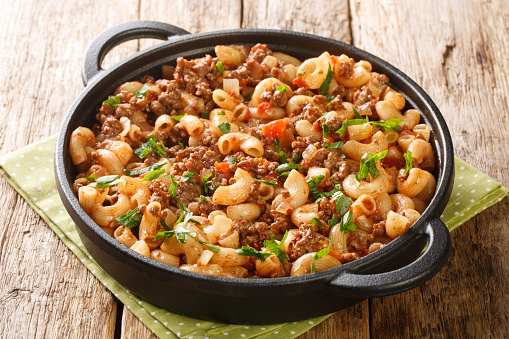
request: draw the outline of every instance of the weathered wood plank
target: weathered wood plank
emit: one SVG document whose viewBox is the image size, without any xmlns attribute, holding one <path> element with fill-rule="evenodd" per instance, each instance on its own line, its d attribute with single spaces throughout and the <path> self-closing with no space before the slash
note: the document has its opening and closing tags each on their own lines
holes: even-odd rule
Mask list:
<svg viewBox="0 0 509 339">
<path fill-rule="evenodd" d="M 471 2 L 466 6 L 451 2 L 418 1 L 410 3 L 391 1 L 351 1 L 353 41 L 356 45 L 385 59 L 405 72 L 422 85 L 438 105 L 446 119 L 452 134 L 457 155 L 508 186 L 509 182 L 507 147 L 509 131 L 508 117 L 509 101 L 505 94 L 509 90 L 507 64 L 509 29 L 509 4 L 503 1 Z M 469 337 L 505 337 L 509 332 L 507 317 L 509 312 L 507 274 L 509 267 L 507 256 L 507 245 L 509 238 L 507 227 L 508 203 L 504 202 L 486 211 L 453 232 L 453 253 L 447 266 L 433 279 L 417 289 L 395 296 L 371 300 L 371 328 L 376 337 L 453 336 L 463 333 Z"/>
<path fill-rule="evenodd" d="M 0 49 L 0 98 L 0 154 L 5 154 L 56 132 L 67 109 L 83 87 L 81 80 L 81 60 L 87 44 L 102 30 L 126 20 L 137 19 L 137 13 L 120 16 L 114 11 L 118 2 L 108 1 L 99 3 L 72 1 L 57 4 L 51 1 L 39 2 L 26 0 L 14 2 L 1 0 L 0 5 L 2 11 Z M 66 247 L 24 200 L 4 180 L 0 179 L 0 195 L 6 207 L 0 211 L 0 318 L 0 332 L 3 337 L 44 338 L 66 338 L 70 337 L 113 338 L 116 313 L 116 300 Z M 124 1 L 125 5 L 136 7 L 137 1 Z M 121 49 L 111 55 L 124 53 Z"/>
</svg>

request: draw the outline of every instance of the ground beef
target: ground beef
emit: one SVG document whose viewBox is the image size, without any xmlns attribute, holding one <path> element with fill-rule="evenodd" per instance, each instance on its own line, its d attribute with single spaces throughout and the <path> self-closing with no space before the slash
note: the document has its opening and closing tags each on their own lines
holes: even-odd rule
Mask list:
<svg viewBox="0 0 509 339">
<path fill-rule="evenodd" d="M 281 91 L 277 90 L 278 85 L 275 82 L 270 90 L 265 89 L 260 96 L 262 100 L 270 102 L 271 106 L 274 107 L 284 107 L 291 96 L 291 95 L 289 90 L 283 90 Z"/>
<path fill-rule="evenodd" d="M 251 48 L 250 52 L 244 63 L 230 73 L 226 78 L 235 78 L 241 80 L 245 80 L 246 86 L 255 86 L 259 83 L 262 78 L 269 77 L 271 70 L 266 66 L 261 64 L 267 55 L 272 55 L 272 51 L 269 50 L 266 45 L 262 44 L 257 44 Z"/>
<path fill-rule="evenodd" d="M 279 166 L 279 162 L 271 162 L 267 160 L 260 158 L 254 158 L 246 156 L 243 160 L 238 159 L 237 167 L 249 172 L 253 177 L 259 179 L 263 179 L 269 176 L 273 178 L 277 177 L 280 174 L 273 171 Z"/>
<path fill-rule="evenodd" d="M 194 183 L 189 182 L 179 181 L 178 184 L 178 189 L 176 195 L 176 197 L 180 199 L 185 206 L 187 206 L 190 202 L 194 202 L 199 200 L 200 195 L 202 195 L 202 191 L 199 185 Z"/>
<path fill-rule="evenodd" d="M 300 87 L 292 94 L 296 95 L 300 95 L 311 96 L 311 97 L 315 94 L 305 87 Z"/>
<path fill-rule="evenodd" d="M 304 169 L 309 169 L 310 167 L 317 166 L 323 166 L 324 160 L 329 156 L 327 155 L 331 152 L 327 149 L 325 148 L 320 148 L 308 159 L 302 160 L 301 164 L 301 168 Z"/>
<path fill-rule="evenodd" d="M 299 155 L 303 153 L 306 148 L 310 145 L 313 145 L 318 148 L 322 147 L 320 143 L 316 138 L 312 136 L 306 137 L 301 137 L 299 136 L 293 141 L 291 145 L 293 149 L 293 153 L 292 156 Z"/>
<path fill-rule="evenodd" d="M 255 222 L 244 220 L 240 221 L 234 221 L 233 226 L 236 231 L 240 233 L 240 244 L 244 246 L 249 246 L 254 248 L 258 250 L 261 250 L 264 240 L 271 240 L 270 235 L 271 231 L 270 227 L 267 223 L 263 222 Z"/>
<path fill-rule="evenodd" d="M 364 255 L 366 250 L 369 248 L 370 243 L 368 239 L 368 235 L 364 232 L 359 230 L 355 230 L 357 231 L 354 231 L 349 234 L 348 243 L 348 251 L 351 252 L 356 252 L 360 254 Z"/>
<path fill-rule="evenodd" d="M 206 101 L 211 100 L 213 90 L 221 86 L 221 84 L 218 80 L 221 76 L 216 66 L 216 59 L 214 59 L 208 54 L 205 58 L 196 59 L 199 61 L 189 61 L 183 58 L 177 58 L 177 65 L 175 71 L 175 77 L 185 89 L 189 93 L 201 97 Z"/>
<path fill-rule="evenodd" d="M 111 138 L 116 136 L 122 132 L 123 128 L 119 120 L 118 120 L 113 116 L 110 115 L 105 118 L 104 119 L 101 130 L 102 134 L 107 138 Z"/>
<path fill-rule="evenodd" d="M 338 59 L 338 61 L 337 65 L 335 69 L 336 73 L 337 76 L 342 77 L 348 78 L 350 77 L 352 72 L 353 72 L 354 60 L 350 58 L 349 61 L 344 61 L 340 59 Z"/>
<path fill-rule="evenodd" d="M 377 239 L 377 238 L 386 237 L 386 230 L 385 225 L 386 227 L 386 221 L 384 220 L 373 225 L 373 230 L 372 234 L 369 235 L 368 239 L 370 242 L 371 243 L 375 242 Z"/>
<path fill-rule="evenodd" d="M 244 202 L 249 203 L 254 203 L 260 205 L 265 206 L 265 200 L 261 199 L 259 193 L 260 183 L 256 181 L 252 181 L 250 187 L 249 196 L 247 200 Z"/>
<path fill-rule="evenodd" d="M 271 210 L 270 213 L 272 216 L 274 220 L 274 222 L 270 224 L 270 228 L 273 235 L 282 234 L 284 234 L 286 230 L 292 229 L 293 225 L 293 224 L 289 216 L 283 214 L 274 210 Z"/>
<path fill-rule="evenodd" d="M 351 173 L 349 164 L 336 153 L 334 152 L 330 152 L 327 157 L 327 158 L 324 162 L 324 167 L 328 169 L 332 174 L 330 178 L 339 181 L 343 180 Z"/>
<path fill-rule="evenodd" d="M 208 217 L 210 213 L 217 210 L 221 210 L 221 206 L 216 204 L 212 203 L 212 199 L 206 199 L 210 201 L 206 202 L 199 202 L 198 205 L 198 210 L 200 215 L 204 217 Z"/>
<path fill-rule="evenodd" d="M 319 211 L 317 217 L 320 220 L 325 222 L 329 220 L 333 219 L 335 210 L 334 206 L 332 202 L 332 199 L 325 197 L 320 201 L 319 206 Z M 328 235 L 329 228 L 328 225 L 323 225 L 318 231 L 324 235 Z"/>
<path fill-rule="evenodd" d="M 357 91 L 354 95 L 354 106 L 357 107 L 360 114 L 365 114 L 369 112 L 376 112 L 375 105 L 378 101 L 378 99 L 372 95 L 371 90 L 367 86 L 363 86 L 362 88 Z"/>
<path fill-rule="evenodd" d="M 168 188 L 161 180 L 157 179 L 155 180 L 149 181 L 148 187 L 151 193 L 151 196 L 149 202 L 159 202 L 163 210 L 170 206 L 171 197 L 168 192 Z"/>
<path fill-rule="evenodd" d="M 340 260 L 342 264 L 345 264 L 352 261 L 359 259 L 359 255 L 356 253 L 346 253 L 344 254 L 343 254 Z"/>
<path fill-rule="evenodd" d="M 290 248 L 290 252 L 289 256 L 291 260 L 296 260 L 306 253 L 315 252 L 327 247 L 329 243 L 327 238 L 320 234 L 313 231 L 310 224 L 302 224 L 299 229 L 295 234 L 292 239 L 289 248 Z"/>
<path fill-rule="evenodd" d="M 333 99 L 327 107 L 327 110 L 330 111 L 335 111 L 344 110 L 343 102 L 342 97 L 338 95 Z"/>
<path fill-rule="evenodd" d="M 313 123 L 317 120 L 322 117 L 323 112 L 317 107 L 316 106 L 311 104 L 307 104 L 303 109 L 301 117 L 300 116 L 298 120 L 304 119 L 307 120 L 311 123 Z"/>
<path fill-rule="evenodd" d="M 374 72 L 372 72 L 372 77 L 376 79 L 380 84 L 382 86 L 389 83 L 389 79 L 385 74 L 381 74 Z"/>
</svg>

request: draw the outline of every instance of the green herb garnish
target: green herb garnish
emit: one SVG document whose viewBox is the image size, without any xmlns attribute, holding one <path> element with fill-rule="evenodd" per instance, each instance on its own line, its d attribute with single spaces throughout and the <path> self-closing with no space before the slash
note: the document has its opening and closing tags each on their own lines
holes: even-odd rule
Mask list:
<svg viewBox="0 0 509 339">
<path fill-rule="evenodd" d="M 104 176 L 97 178 L 95 182 L 93 182 L 86 186 L 88 186 L 98 188 L 105 188 L 110 187 L 117 184 L 126 181 L 123 179 L 118 179 L 118 175 L 107 175 L 109 176 Z"/>
<path fill-rule="evenodd" d="M 219 112 L 215 115 L 220 116 L 226 115 L 226 113 L 222 111 L 220 112 Z"/>
<path fill-rule="evenodd" d="M 160 170 L 156 170 L 148 172 L 142 179 L 142 182 L 154 180 L 160 177 L 166 171 L 163 169 L 158 169 Z"/>
<path fill-rule="evenodd" d="M 216 66 L 222 77 L 224 74 L 224 67 L 222 62 L 218 61 L 216 64 Z"/>
<path fill-rule="evenodd" d="M 186 112 L 184 115 L 179 115 L 171 116 L 171 118 L 179 122 L 180 122 L 181 118 L 188 115 Z"/>
<path fill-rule="evenodd" d="M 237 158 L 232 156 L 230 156 L 227 161 L 227 162 L 229 165 L 233 165 L 233 164 L 237 163 Z"/>
<path fill-rule="evenodd" d="M 344 144 L 344 142 L 342 141 L 337 141 L 339 142 L 329 143 L 326 142 L 322 145 L 328 149 L 335 149 L 342 148 Z"/>
<path fill-rule="evenodd" d="M 411 170 L 413 165 L 412 162 L 412 153 L 410 150 L 406 150 L 408 151 L 403 154 L 406 164 L 406 168 L 404 172 L 404 175 L 407 175 L 410 171 Z"/>
<path fill-rule="evenodd" d="M 401 126 L 398 124 L 404 121 L 403 119 L 399 118 L 394 118 L 396 119 L 391 119 L 387 121 L 370 121 L 369 124 L 382 127 L 385 130 L 389 130 L 397 132 L 401 130 Z"/>
<path fill-rule="evenodd" d="M 148 84 L 144 84 L 142 88 L 138 91 L 132 94 L 135 96 L 141 98 L 141 97 L 145 97 L 146 95 L 147 90 L 149 89 L 149 85 Z"/>
<path fill-rule="evenodd" d="M 279 244 L 276 242 L 272 233 L 270 234 L 271 240 L 265 240 L 263 244 L 267 249 L 276 255 L 279 259 L 281 263 L 281 265 L 283 265 L 285 260 L 289 258 L 287 254 L 282 250 L 283 243 L 284 243 L 288 235 L 288 231 L 286 231 L 282 239 Z"/>
<path fill-rule="evenodd" d="M 319 225 L 317 226 L 322 227 L 322 223 L 318 218 L 314 217 L 311 220 L 311 224 L 312 226 Z"/>
<path fill-rule="evenodd" d="M 329 237 L 329 246 L 315 253 L 312 258 L 311 268 L 311 272 L 314 273 L 315 271 L 315 261 L 321 258 L 329 253 L 331 248 L 331 240 Z"/>
<path fill-rule="evenodd" d="M 306 72 L 307 74 L 307 70 L 305 70 L 305 71 L 297 73 L 298 78 L 299 77 L 305 74 Z"/>
<path fill-rule="evenodd" d="M 287 90 L 288 88 L 288 86 L 284 85 L 280 85 L 282 86 L 277 86 L 276 89 L 277 91 L 282 92 Z"/>
<path fill-rule="evenodd" d="M 91 181 L 94 181 L 92 180 L 96 179 L 96 177 L 94 173 L 91 174 L 85 178 Z"/>
<path fill-rule="evenodd" d="M 195 172 L 191 171 L 189 171 L 183 175 L 181 180 L 184 182 L 186 182 L 195 183 L 195 182 L 192 178 L 192 176 L 196 174 Z"/>
<path fill-rule="evenodd" d="M 137 149 L 133 153 L 137 155 L 142 159 L 146 157 L 150 152 L 150 151 L 154 151 L 162 157 L 166 157 L 167 155 L 164 144 L 154 136 L 150 134 L 147 138 L 147 142 L 143 144 Z"/>
<path fill-rule="evenodd" d="M 164 162 L 160 162 L 147 167 L 136 170 L 132 170 L 125 169 L 123 170 L 126 175 L 131 176 L 137 176 L 141 174 L 156 170 L 157 170 L 164 166 L 167 162 L 165 160 Z"/>
<path fill-rule="evenodd" d="M 103 105 L 104 104 L 111 107 L 116 108 L 118 104 L 122 103 L 121 102 L 121 100 L 120 96 L 116 95 L 116 96 L 110 98 L 104 101 L 103 100 Z"/>
<path fill-rule="evenodd" d="M 241 248 L 237 248 L 236 250 L 237 254 L 244 256 L 249 256 L 254 257 L 263 262 L 264 261 L 274 253 L 268 252 L 264 252 L 256 250 L 256 249 L 249 246 L 242 246 Z"/>
<path fill-rule="evenodd" d="M 374 155 L 371 153 L 364 154 L 361 159 L 360 164 L 359 172 L 356 174 L 355 178 L 358 182 L 362 179 L 367 178 L 369 174 L 375 179 L 380 173 L 376 166 L 376 162 L 380 161 L 386 156 L 388 151 L 386 150 Z"/>
<path fill-rule="evenodd" d="M 302 154 L 295 154 L 293 157 L 293 162 L 296 163 L 300 163 L 300 162 L 302 159 Z"/>
<path fill-rule="evenodd" d="M 229 122 L 222 122 L 217 125 L 217 126 L 221 132 L 225 134 L 230 133 L 231 125 Z"/>
<path fill-rule="evenodd" d="M 274 146 L 274 150 L 277 154 L 279 152 L 280 146 L 280 142 L 278 138 L 276 137 L 273 141 Z"/>
<path fill-rule="evenodd" d="M 367 116 L 366 117 L 365 119 L 355 119 L 347 120 L 343 121 L 342 126 L 342 127 L 335 132 L 341 135 L 345 133 L 347 129 L 348 126 L 359 125 L 366 124 L 364 123 L 369 123 L 369 120 Z"/>
<path fill-rule="evenodd" d="M 325 79 L 321 85 L 319 89 L 320 89 L 320 94 L 322 95 L 326 95 L 329 90 L 330 86 L 330 84 L 333 78 L 335 73 L 333 72 L 331 68 L 331 64 L 329 62 L 327 75 Z"/>
<path fill-rule="evenodd" d="M 208 180 L 212 175 L 212 173 L 209 173 L 208 175 L 202 178 L 203 188 L 204 186 L 204 191 L 205 195 L 208 195 L 210 191 L 214 190 L 217 185 L 217 183 L 214 177 L 209 184 Z"/>
<path fill-rule="evenodd" d="M 202 195 L 200 195 L 199 200 L 201 202 L 208 203 L 208 200 Z"/>
<path fill-rule="evenodd" d="M 324 175 L 319 175 L 317 176 L 312 178 L 308 181 L 307 181 L 309 188 L 315 199 L 319 199 L 319 198 L 323 197 L 319 191 L 318 188 L 318 186 L 325 177 Z"/>
<path fill-rule="evenodd" d="M 285 163 L 280 165 L 274 170 L 277 172 L 283 172 L 290 171 L 294 169 L 296 170 L 300 170 L 301 169 L 301 165 L 300 164 L 290 163 Z"/>
<path fill-rule="evenodd" d="M 140 205 L 134 209 L 127 212 L 119 217 L 115 218 L 119 223 L 121 225 L 125 228 L 126 227 L 132 228 L 137 227 L 138 227 L 142 219 L 143 215 L 142 213 L 139 213 L 139 209 Z"/>
<path fill-rule="evenodd" d="M 278 182 L 275 180 L 263 180 L 255 178 L 252 179 L 255 180 L 255 181 L 269 185 L 278 185 Z"/>
<path fill-rule="evenodd" d="M 342 218 L 340 224 L 340 231 L 344 234 L 354 231 L 358 228 L 354 223 L 353 220 L 353 215 L 352 211 L 348 211 Z"/>
<path fill-rule="evenodd" d="M 202 118 L 205 119 L 209 119 L 210 115 L 210 113 L 208 112 L 203 112 L 202 114 Z"/>
<path fill-rule="evenodd" d="M 325 140 L 329 138 L 329 129 L 327 124 L 326 123 L 322 123 L 323 137 L 324 141 Z"/>
</svg>

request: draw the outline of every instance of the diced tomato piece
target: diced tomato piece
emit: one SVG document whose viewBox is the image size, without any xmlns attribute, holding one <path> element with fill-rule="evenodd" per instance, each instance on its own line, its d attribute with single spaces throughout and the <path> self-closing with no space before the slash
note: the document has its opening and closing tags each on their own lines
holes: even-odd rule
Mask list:
<svg viewBox="0 0 509 339">
<path fill-rule="evenodd" d="M 262 126 L 262 131 L 263 135 L 271 140 L 275 140 L 275 138 L 282 138 L 283 135 L 286 129 L 286 122 L 282 120 L 284 119 L 279 119 L 266 124 Z"/>
<path fill-rule="evenodd" d="M 312 129 L 316 131 L 320 131 L 321 129 L 320 130 L 321 125 L 319 121 L 317 121 L 312 125 Z"/>
<path fill-rule="evenodd" d="M 175 73 L 174 76 L 174 78 L 177 83 L 180 83 L 182 79 L 181 80 L 181 75 L 179 73 Z"/>
<path fill-rule="evenodd" d="M 325 142 L 330 143 L 334 143 L 335 141 L 333 137 L 332 139 L 331 135 L 329 138 L 325 140 Z"/>
<path fill-rule="evenodd" d="M 293 80 L 293 83 L 299 87 L 306 87 L 306 86 L 301 77 L 298 77 Z"/>
<path fill-rule="evenodd" d="M 247 88 L 247 79 L 241 79 L 240 82 L 240 90 L 243 91 Z"/>
<path fill-rule="evenodd" d="M 148 172 L 140 174 L 138 178 L 141 180 L 142 179 L 149 173 Z"/>
<path fill-rule="evenodd" d="M 222 173 L 228 173 L 229 169 L 229 164 L 224 162 L 220 163 L 215 162 L 214 166 L 217 171 L 217 172 Z"/>
<path fill-rule="evenodd" d="M 272 107 L 270 103 L 271 102 L 263 102 L 259 104 L 257 108 L 258 112 L 265 112 L 271 108 Z"/>
</svg>

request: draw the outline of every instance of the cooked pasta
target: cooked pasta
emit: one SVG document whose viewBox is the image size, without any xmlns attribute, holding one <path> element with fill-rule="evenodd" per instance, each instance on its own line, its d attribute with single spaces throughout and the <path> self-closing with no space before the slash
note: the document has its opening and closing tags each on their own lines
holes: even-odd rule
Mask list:
<svg viewBox="0 0 509 339">
<path fill-rule="evenodd" d="M 404 94 L 390 87 L 388 78 L 375 72 L 370 62 L 324 52 L 305 61 L 270 49 L 258 43 L 251 48 L 244 46 L 216 46 L 216 57 L 208 56 L 192 60 L 178 59 L 176 66 L 163 66 L 164 80 L 148 76 L 121 84 L 96 112 L 96 126 L 78 127 L 70 136 L 69 153 L 79 173 L 72 187 L 82 207 L 102 229 L 128 248 L 160 263 L 191 272 L 231 278 L 273 278 L 306 274 L 330 269 L 372 253 L 403 233 L 416 222 L 432 199 L 437 184 L 433 175 L 435 155 L 430 142 L 432 132 L 429 126 L 420 122 L 420 113 L 407 105 Z"/>
</svg>

